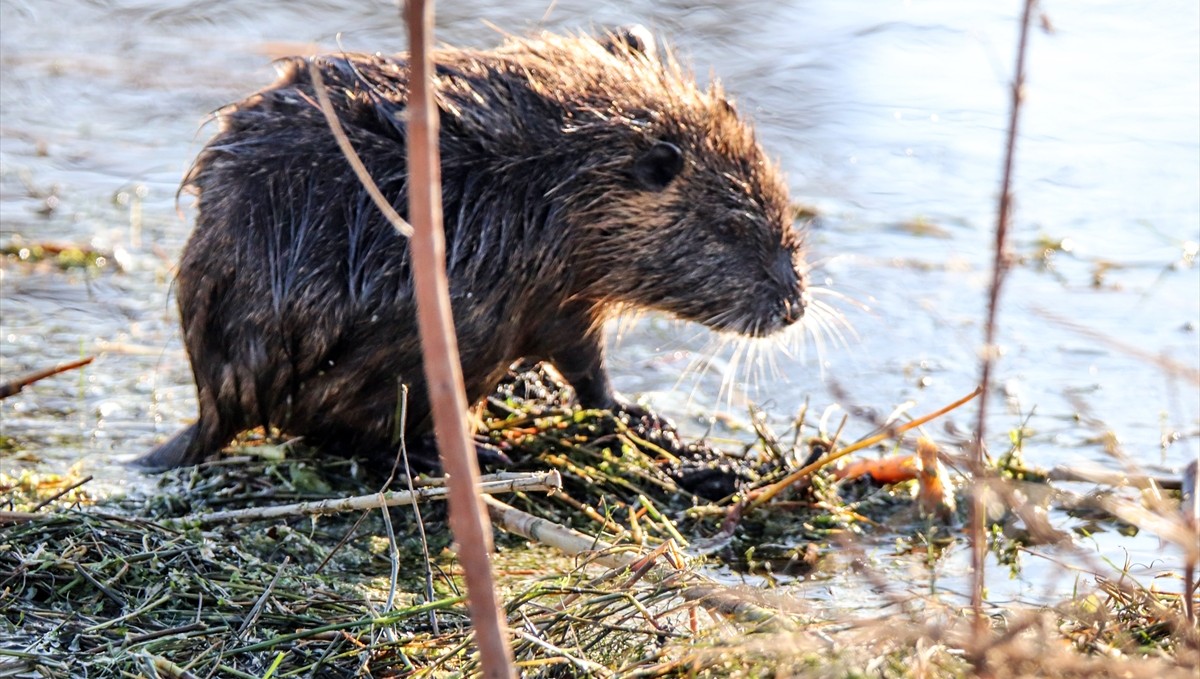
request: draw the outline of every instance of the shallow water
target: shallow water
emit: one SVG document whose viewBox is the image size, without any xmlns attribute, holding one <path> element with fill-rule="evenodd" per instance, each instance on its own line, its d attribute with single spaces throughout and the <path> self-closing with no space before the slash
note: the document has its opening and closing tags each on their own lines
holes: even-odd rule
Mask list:
<svg viewBox="0 0 1200 679">
<path fill-rule="evenodd" d="M 721 342 L 700 328 L 651 317 L 621 332 L 610 363 L 619 389 L 646 396 L 696 434 L 709 427 L 703 415 L 722 410 L 742 419 L 747 398 L 764 405 L 783 422 L 807 399 L 818 409 L 835 402 L 854 414 L 847 435 L 862 435 L 898 404 L 911 401 L 914 415 L 929 411 L 971 391 L 976 381 L 1018 2 L 1003 3 L 907 2 L 742 2 L 708 8 L 685 2 L 590 3 L 571 1 L 439 6 L 438 38 L 451 44 L 485 46 L 498 41 L 493 25 L 514 33 L 642 23 L 669 37 L 702 75 L 718 74 L 786 169 L 794 199 L 821 210 L 809 236 L 817 281 L 854 330 L 842 347 L 827 334 L 799 346 L 757 347 L 758 360 L 747 366 L 745 344 Z M 0 427 L 11 445 L 0 453 L 0 468 L 79 463 L 113 487 L 138 481 L 112 461 L 144 450 L 194 416 L 194 398 L 170 294 L 171 266 L 189 231 L 186 199 L 177 215 L 174 193 L 185 168 L 212 130 L 199 128 L 209 112 L 272 81 L 271 57 L 338 48 L 385 52 L 404 49 L 404 32 L 391 3 L 336 0 L 303 3 L 162 1 L 16 2 L 0 4 L 0 242 L 88 244 L 116 259 L 96 274 L 5 261 L 0 269 L 0 370 L 6 378 L 84 355 L 98 355 L 93 366 L 36 385 L 0 404 Z M 1163 355 L 1195 372 L 1200 361 L 1200 272 L 1195 264 L 1200 218 L 1200 10 L 1194 2 L 1048 4 L 1055 33 L 1034 32 L 1017 162 L 1012 248 L 1018 259 L 1004 289 L 989 445 L 1005 450 L 1010 432 L 1028 418 L 1027 459 L 1036 466 L 1086 464 L 1172 474 L 1197 455 L 1200 399 L 1196 384 L 1147 358 Z M 1097 536 L 1100 553 L 1117 560 L 1172 559 L 1151 535 L 1127 538 L 1110 533 Z M 1045 580 L 1035 568 L 997 596 L 1023 596 Z M 973 427 L 973 406 L 946 418 L 960 433 Z M 1045 241 L 1068 241 L 1071 249 L 1044 256 Z M 1098 439 L 1112 431 L 1125 462 Z M 962 559 L 950 558 L 940 567 L 960 573 Z M 939 426 L 928 428 L 939 440 L 956 441 Z"/>
</svg>

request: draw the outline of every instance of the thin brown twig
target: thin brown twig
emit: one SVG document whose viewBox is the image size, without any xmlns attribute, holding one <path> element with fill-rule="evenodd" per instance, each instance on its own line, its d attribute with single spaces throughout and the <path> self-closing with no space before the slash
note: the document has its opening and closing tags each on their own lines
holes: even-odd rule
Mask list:
<svg viewBox="0 0 1200 679">
<path fill-rule="evenodd" d="M 450 313 L 444 261 L 444 237 L 441 224 L 440 167 L 437 150 L 438 129 L 434 103 L 428 87 L 433 72 L 427 58 L 432 42 L 432 4 L 419 1 L 405 4 L 410 38 L 410 86 L 408 131 L 410 216 L 424 229 L 420 235 L 388 203 L 355 152 L 333 108 L 315 61 L 310 63 L 310 72 L 320 107 L 342 151 L 364 187 L 395 229 L 411 240 L 419 324 L 430 399 L 444 468 L 451 477 L 451 494 L 465 499 L 451 500 L 451 524 L 459 543 L 469 591 L 485 586 L 490 594 L 473 594 L 470 608 L 478 635 L 489 634 L 475 617 L 477 608 L 496 609 L 490 616 L 503 628 L 486 556 L 491 550 L 491 536 L 485 512 L 475 493 L 479 472 L 461 414 L 466 412 L 465 394 Z M 511 652 L 502 631 L 491 634 L 500 638 L 500 660 L 505 672 L 493 676 L 511 676 Z M 474 528 L 463 525 L 455 506 L 468 505 L 465 498 L 474 495 Z M 496 651 L 480 640 L 484 667 L 497 663 Z M 471 574 L 479 569 L 469 562 L 481 563 L 487 575 Z M 463 431 L 444 434 L 447 429 Z M 490 599 L 490 606 L 478 600 Z"/>
<path fill-rule="evenodd" d="M 88 475 L 82 479 L 59 491 L 47 498 L 43 500 L 33 507 L 31 511 L 36 512 L 72 491 L 93 480 L 93 475 Z"/>
<path fill-rule="evenodd" d="M 397 231 L 406 237 L 411 238 L 413 234 L 413 227 L 397 213 L 393 207 L 383 195 L 351 143 L 333 107 L 315 59 L 309 62 L 309 71 L 315 93 L 321 110 L 345 158 L 351 166 L 361 184 L 365 188 L 377 207 Z"/>
<path fill-rule="evenodd" d="M 769 501 L 779 493 L 799 480 L 808 476 L 827 465 L 852 453 L 916 428 L 961 406 L 973 399 L 981 393 L 981 389 L 977 388 L 970 394 L 934 412 L 849 445 L 793 472 L 783 479 L 754 493 L 746 505 L 746 509 L 753 509 Z"/>
<path fill-rule="evenodd" d="M 36 382 L 58 374 L 85 366 L 91 363 L 96 359 L 93 355 L 82 359 L 66 363 L 50 368 L 37 371 L 10 381 L 0 385 L 0 400 L 19 393 L 26 387 Z"/>
<path fill-rule="evenodd" d="M 1156 367 L 1168 375 L 1178 376 L 1200 387 L 1200 370 L 1176 360 L 1164 353 L 1155 354 L 1134 344 L 1116 339 L 1083 324 L 1075 322 L 1059 316 L 1046 309 L 1034 306 L 1033 312 L 1058 326 L 1115 350 L 1131 356 Z"/>
<path fill-rule="evenodd" d="M 1200 461 L 1194 459 L 1185 469 L 1181 485 L 1181 511 L 1184 522 L 1191 534 L 1192 543 L 1195 544 L 1200 532 L 1200 491 L 1197 486 L 1200 482 Z M 1194 627 L 1197 623 L 1196 604 L 1193 597 L 1196 591 L 1196 575 L 1197 559 L 1194 554 L 1186 560 L 1184 576 L 1184 610 L 1188 624 Z"/>
<path fill-rule="evenodd" d="M 1092 483 L 1115 487 L 1131 486 L 1143 490 L 1155 486 L 1164 490 L 1180 491 L 1185 480 L 1179 478 L 1122 472 L 1113 472 L 1105 470 L 1062 466 L 1056 466 L 1046 470 L 1014 466 L 1007 468 L 1012 472 L 1025 475 L 1044 476 L 1047 481 Z"/>
<path fill-rule="evenodd" d="M 468 408 L 449 298 L 442 219 L 440 162 L 438 145 L 439 121 L 433 90 L 432 38 L 434 9 L 432 0 L 408 0 L 404 9 L 409 35 L 409 88 L 407 132 L 409 216 L 415 226 L 409 249 L 413 264 L 419 328 L 428 393 L 441 462 L 449 479 L 449 516 L 468 590 L 468 606 L 484 676 L 493 679 L 515 678 L 513 653 L 491 573 L 492 529 L 481 497 L 476 490 L 479 476 L 478 461 L 465 418 Z"/>
<path fill-rule="evenodd" d="M 1007 243 L 1012 203 L 1012 180 L 1018 124 L 1025 78 L 1025 62 L 1030 22 L 1036 0 L 1025 0 L 1020 23 L 1015 69 L 1011 90 L 1011 98 L 1000 194 L 998 199 L 997 216 L 994 245 L 993 273 L 987 301 L 984 346 L 981 362 L 980 386 L 984 393 L 979 404 L 974 456 L 971 467 L 973 482 L 969 532 L 971 540 L 973 635 L 976 649 L 983 648 L 982 640 L 986 631 L 986 621 L 983 614 L 983 594 L 985 582 L 986 529 L 984 525 L 986 514 L 983 492 L 982 476 L 984 472 L 986 423 L 988 399 L 987 394 L 991 384 L 997 329 L 997 317 L 1001 288 L 1009 266 Z M 982 674 L 987 674 L 982 655 L 975 657 L 976 670 Z"/>
<path fill-rule="evenodd" d="M 396 463 L 385 487 L 390 484 L 395 475 L 398 465 L 402 463 L 406 482 L 409 492 L 415 492 L 415 483 L 405 441 L 407 412 L 408 384 L 400 384 L 402 407 L 399 415 L 398 448 Z M 421 548 L 426 602 L 435 600 L 433 563 L 430 557 L 430 551 L 423 517 L 419 504 L 414 502 L 412 508 L 414 513 L 419 542 Z M 437 610 L 429 610 L 430 629 L 435 636 L 441 633 Z"/>
</svg>

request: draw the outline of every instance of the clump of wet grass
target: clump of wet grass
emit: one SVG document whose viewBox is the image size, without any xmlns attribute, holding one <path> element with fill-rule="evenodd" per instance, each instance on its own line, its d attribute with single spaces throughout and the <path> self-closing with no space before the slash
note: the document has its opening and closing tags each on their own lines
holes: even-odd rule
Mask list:
<svg viewBox="0 0 1200 679">
<path fill-rule="evenodd" d="M 505 500 L 544 521 L 575 527 L 602 551 L 554 559 L 521 537 L 502 538 L 495 559 L 520 671 L 525 676 L 681 677 L 848 676 L 966 676 L 983 669 L 995 676 L 1184 676 L 1198 658 L 1195 628 L 1187 627 L 1181 595 L 1153 591 L 1119 574 L 1061 606 L 992 608 L 985 637 L 975 635 L 969 614 L 951 594 L 910 594 L 892 585 L 898 573 L 873 567 L 860 540 L 898 540 L 897 551 L 922 553 L 930 569 L 962 534 L 963 509 L 932 516 L 920 510 L 918 481 L 885 481 L 826 467 L 754 509 L 747 500 L 790 472 L 828 454 L 838 438 L 796 419 L 791 432 L 773 432 L 764 418 L 753 418 L 758 441 L 727 454 L 702 444 L 686 444 L 654 422 L 577 408 L 553 374 L 531 369 L 512 378 L 483 410 L 480 440 L 501 450 L 520 468 L 559 470 L 565 490 L 557 495 L 516 494 Z M 441 676 L 479 672 L 443 509 L 435 504 L 422 508 L 425 545 L 410 507 L 201 526 L 190 514 L 368 494 L 381 488 L 380 470 L 366 463 L 251 437 L 218 460 L 162 475 L 158 489 L 139 497 L 96 497 L 74 475 L 0 477 L 5 499 L 0 536 L 0 671 L 51 676 Z M 823 577 L 848 568 L 883 597 L 878 610 L 847 612 L 799 599 L 788 591 L 790 576 Z M 1014 509 L 993 518 L 993 549 L 1017 558 L 1036 541 L 1027 513 Z M 1004 481 L 1045 486 L 1052 475 L 1025 469 L 1015 452 L 1001 457 Z M 744 571 L 757 586 L 730 588 L 705 575 L 724 566 Z M 714 498 L 686 489 L 699 472 L 702 490 L 733 489 Z M 964 507 L 958 482 L 948 488 Z"/>
<path fill-rule="evenodd" d="M 1060 608 L 1062 633 L 1079 651 L 1104 656 L 1153 655 L 1191 657 L 1193 662 L 1200 659 L 1197 647 L 1197 631 L 1187 625 L 1183 609 L 1183 597 L 1178 593 L 1157 591 L 1123 579 L 1100 579 L 1097 589 Z"/>
<path fill-rule="evenodd" d="M 145 499 L 111 498 L 89 506 L 63 498 L 72 505 L 5 527 L 0 552 L 0 638 L 0 666 L 16 672 L 39 672 L 51 676 L 263 676 L 265 672 L 352 676 L 380 650 L 374 640 L 391 643 L 425 624 L 422 615 L 436 608 L 455 623 L 466 613 L 460 598 L 453 593 L 419 606 L 407 595 L 385 610 L 387 585 L 380 586 L 377 573 L 387 573 L 389 560 L 370 532 L 353 535 L 354 516 L 318 523 L 307 519 L 242 527 L 222 526 L 206 531 L 162 518 L 178 507 L 171 500 L 182 496 L 200 504 L 229 504 L 251 499 L 213 492 L 230 481 L 243 494 L 255 486 L 234 481 L 239 473 L 283 480 L 304 462 L 231 465 L 181 473 L 165 480 L 160 492 Z M 7 481 L 12 511 L 28 511 L 46 484 Z M 284 481 L 279 495 L 314 495 L 311 488 Z"/>
<path fill-rule="evenodd" d="M 640 545 L 655 545 L 670 540 L 685 546 L 692 539 L 720 532 L 732 508 L 758 489 L 770 485 L 828 448 L 829 441 L 820 435 L 804 441 L 796 434 L 791 448 L 779 443 L 793 432 L 777 435 L 768 428 L 763 417 L 755 417 L 759 441 L 731 454 L 717 450 L 705 442 L 685 442 L 654 416 L 638 418 L 604 411 L 583 410 L 571 404 L 569 388 L 540 366 L 515 374 L 488 403 L 483 413 L 483 435 L 490 444 L 509 452 L 518 469 L 557 469 L 563 477 L 563 491 L 544 499 L 519 499 L 513 503 L 535 515 L 611 538 L 620 536 Z M 803 545 L 854 529 L 859 519 L 855 506 L 837 499 L 831 474 L 825 470 L 773 504 L 773 510 L 750 513 L 739 518 L 740 528 L 719 551 L 725 561 L 741 563 L 743 568 L 771 569 L 771 562 L 812 567 L 812 556 Z M 775 549 L 779 544 L 801 545 L 799 555 L 794 548 Z"/>
<path fill-rule="evenodd" d="M 6 584 L 6 642 L 2 653 L 27 671 L 45 671 L 62 676 L 114 676 L 183 658 L 187 668 L 205 674 L 214 670 L 260 673 L 273 664 L 272 640 L 286 635 L 299 626 L 309 631 L 301 639 L 335 630 L 368 631 L 377 626 L 399 626 L 407 616 L 363 619 L 362 594 L 342 583 L 340 577 L 308 573 L 306 567 L 266 562 L 255 556 L 243 536 L 177 531 L 157 522 L 94 512 L 66 512 L 11 528 L 0 564 Z M 319 667 L 323 657 L 355 650 L 348 637 L 330 644 L 289 644 L 289 667 Z M 263 641 L 267 647 L 253 650 Z"/>
</svg>

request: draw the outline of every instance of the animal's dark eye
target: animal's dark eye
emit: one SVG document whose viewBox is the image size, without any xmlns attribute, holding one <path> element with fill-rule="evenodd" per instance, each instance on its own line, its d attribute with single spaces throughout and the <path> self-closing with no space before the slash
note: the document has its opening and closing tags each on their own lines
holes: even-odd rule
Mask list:
<svg viewBox="0 0 1200 679">
<path fill-rule="evenodd" d="M 635 178 L 643 188 L 653 191 L 663 191 L 683 169 L 683 153 L 675 144 L 660 141 L 638 158 L 634 163 L 633 174 Z"/>
</svg>

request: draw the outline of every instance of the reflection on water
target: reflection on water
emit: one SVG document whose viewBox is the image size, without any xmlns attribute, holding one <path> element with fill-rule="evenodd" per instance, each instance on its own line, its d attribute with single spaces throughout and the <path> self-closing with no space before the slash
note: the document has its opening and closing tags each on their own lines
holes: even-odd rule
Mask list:
<svg viewBox="0 0 1200 679">
<path fill-rule="evenodd" d="M 718 74 L 787 170 L 794 197 L 823 211 L 810 236 L 819 283 L 856 302 L 839 301 L 859 338 L 798 360 L 772 350 L 768 369 L 735 367 L 730 348 L 713 355 L 708 332 L 652 318 L 623 335 L 613 360 L 619 389 L 645 393 L 678 416 L 727 408 L 740 412 L 743 377 L 755 377 L 749 396 L 785 417 L 809 396 L 813 404 L 833 403 L 832 383 L 846 395 L 844 405 L 883 413 L 910 399 L 922 413 L 970 391 L 974 381 L 1018 3 L 882 2 L 740 2 L 708 7 L 689 2 L 449 4 L 439 7 L 438 39 L 460 45 L 487 46 L 503 31 L 574 30 L 639 22 L 670 36 L 701 77 Z M 271 81 L 270 57 L 315 49 L 400 50 L 403 30 L 391 2 L 113 1 L 104 2 L 7 2 L 0 9 L 0 240 L 76 242 L 119 256 L 123 271 L 67 272 L 6 262 L 0 272 L 0 366 L 8 376 L 91 353 L 100 356 L 84 373 L 56 378 L 0 405 L 2 432 L 61 464 L 81 458 L 103 470 L 104 459 L 139 452 L 194 414 L 193 396 L 169 298 L 171 265 L 190 228 L 176 213 L 177 180 L 210 131 L 198 128 L 209 112 Z M 1122 344 L 1196 366 L 1200 350 L 1200 274 L 1185 254 L 1200 238 L 1200 7 L 1161 1 L 1131 7 L 1118 1 L 1049 7 L 1057 32 L 1035 35 L 1018 165 L 1014 251 L 1018 264 L 1005 289 L 999 385 L 989 441 L 1003 449 L 1010 431 L 1033 411 L 1029 461 L 1045 466 L 1082 459 L 1117 466 L 1092 439 L 1099 429 L 1111 429 L 1137 464 L 1170 470 L 1195 457 L 1200 398 L 1194 385 L 1135 356 Z M 680 373 L 699 356 L 711 364 L 679 381 Z M 1045 243 L 1066 239 L 1072 247 L 1044 257 Z M 1059 320 L 1087 327 L 1109 342 L 1070 330 Z M 950 416 L 960 429 L 970 428 L 970 414 Z M 1147 538 L 1121 546 L 1154 550 Z"/>
</svg>

